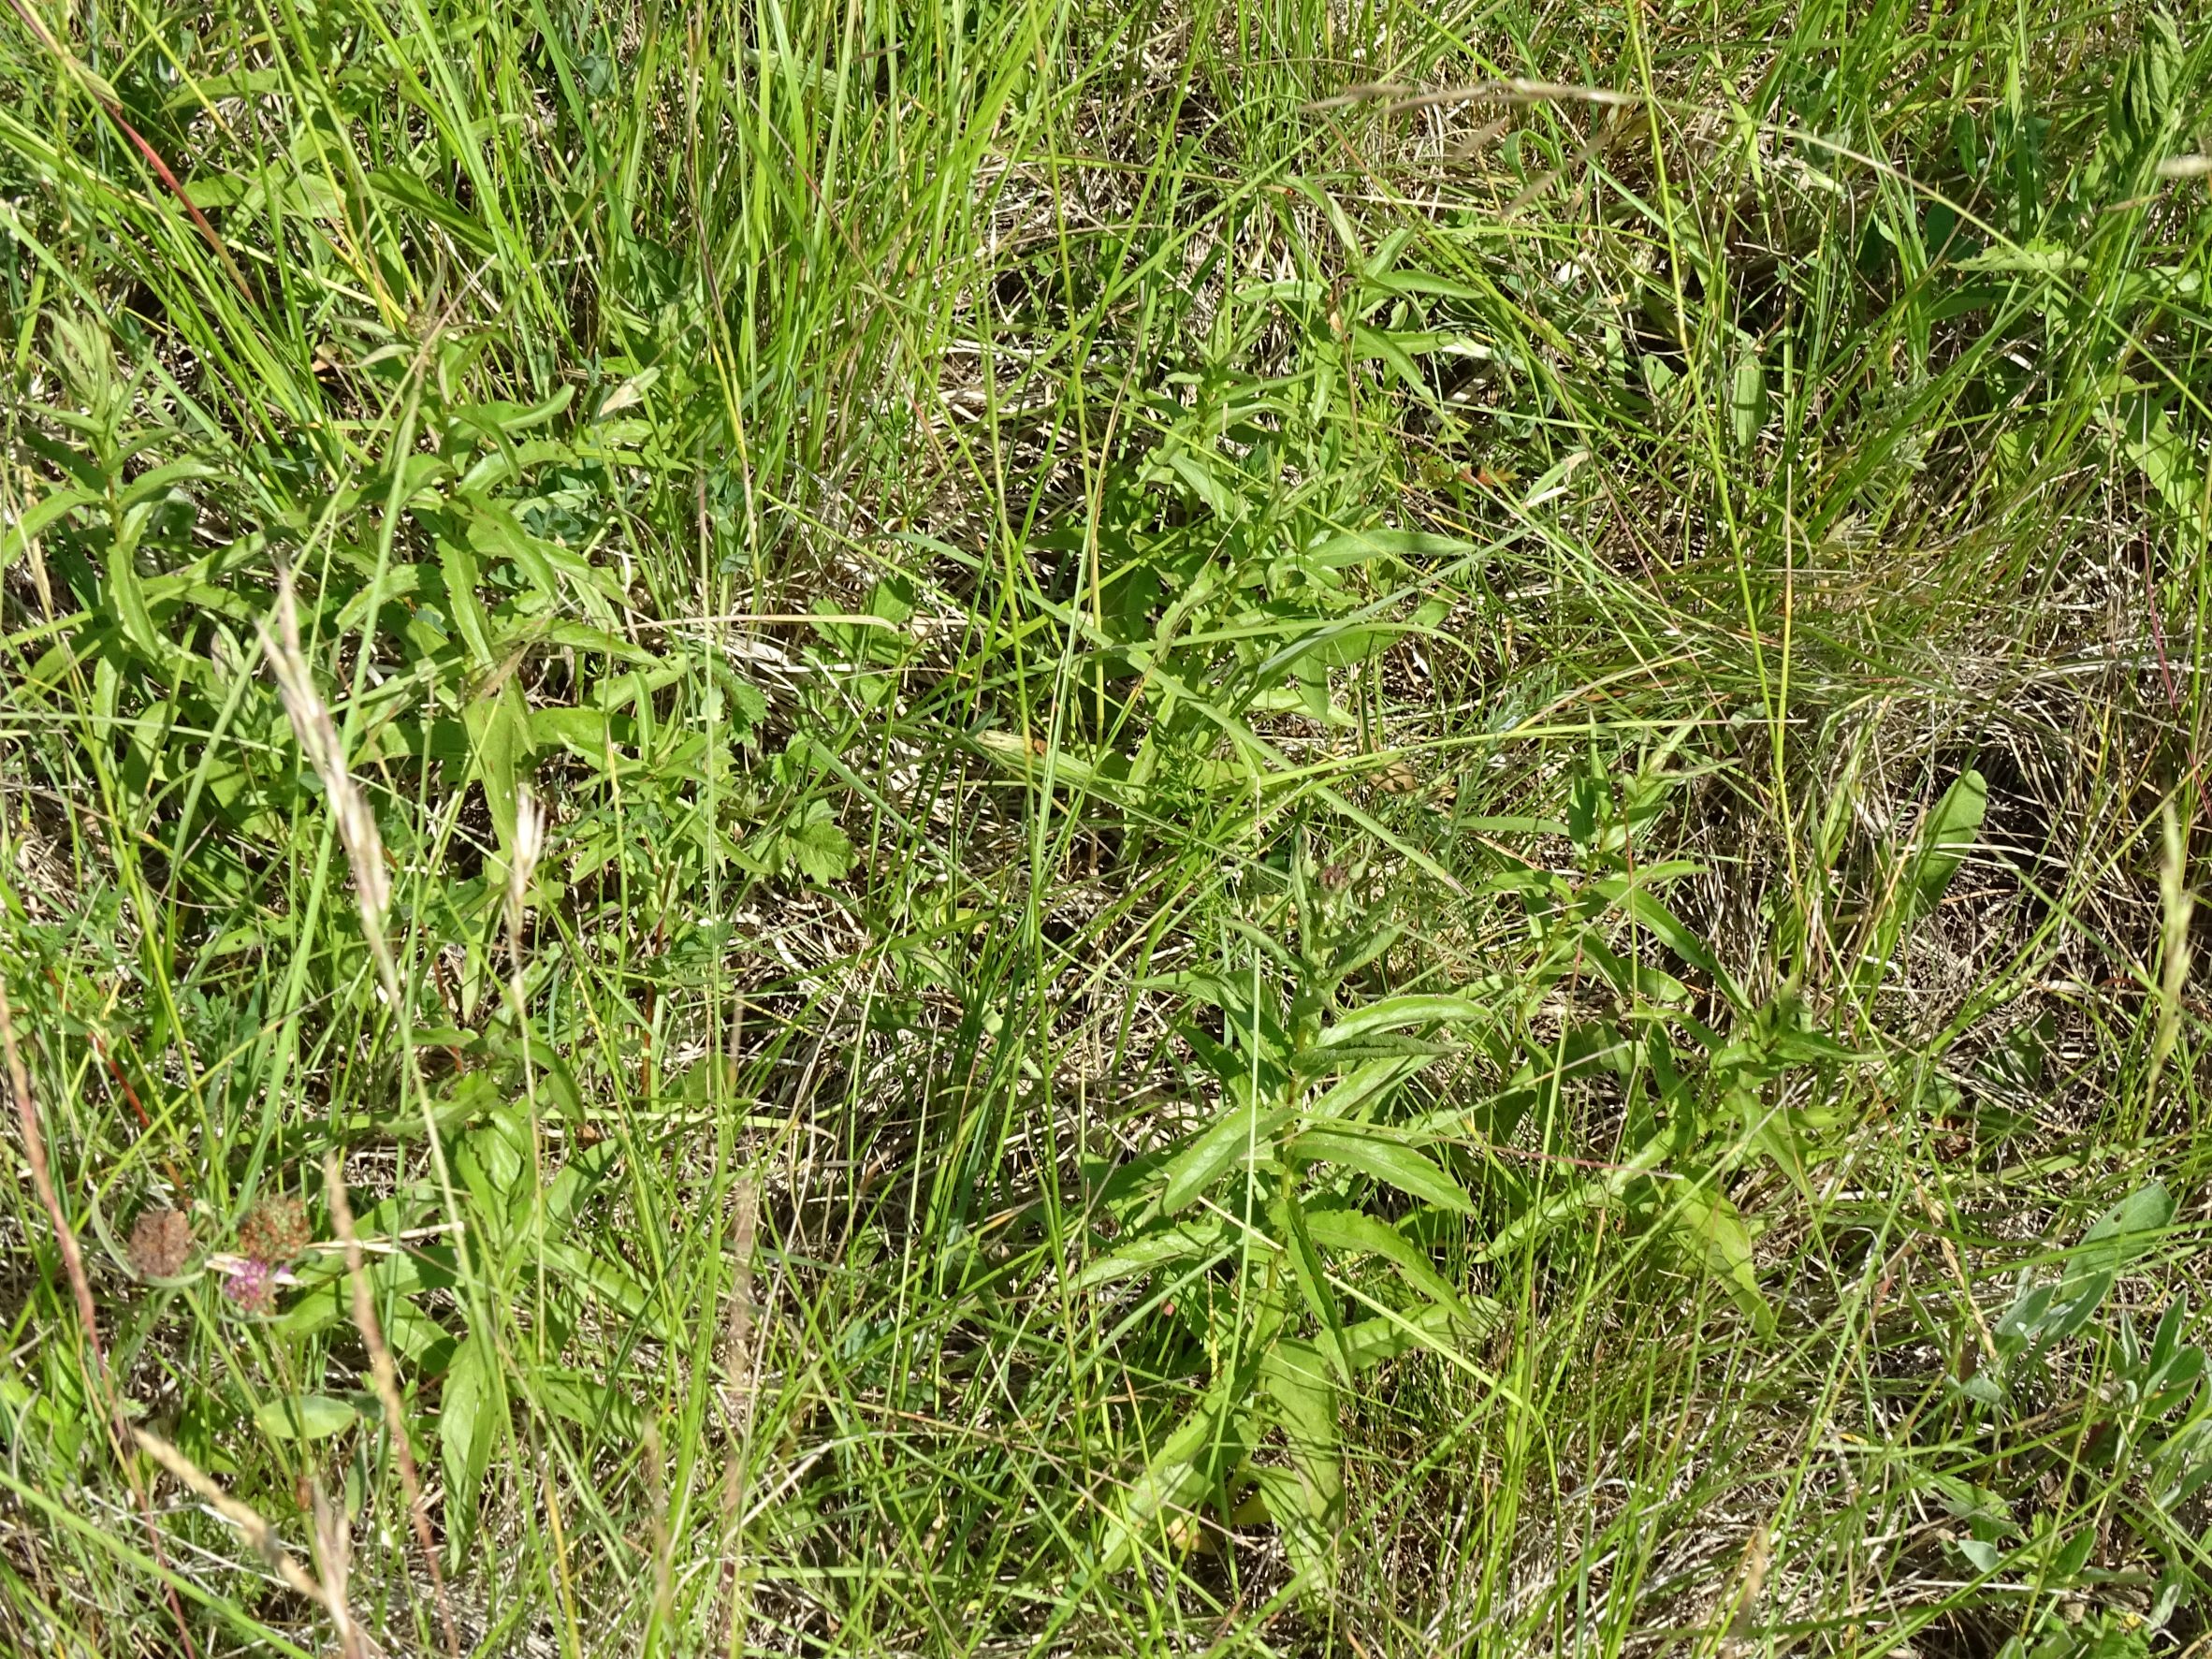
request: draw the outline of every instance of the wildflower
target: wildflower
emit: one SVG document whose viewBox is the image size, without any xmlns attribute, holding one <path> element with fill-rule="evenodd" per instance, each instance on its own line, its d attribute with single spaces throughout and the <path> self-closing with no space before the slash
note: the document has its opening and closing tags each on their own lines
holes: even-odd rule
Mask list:
<svg viewBox="0 0 2212 1659">
<path fill-rule="evenodd" d="M 167 1208 L 148 1209 L 138 1217 L 128 1242 L 127 1254 L 132 1269 L 143 1279 L 173 1278 L 182 1273 L 192 1256 L 195 1243 L 189 1218 L 183 1212 Z"/>
<path fill-rule="evenodd" d="M 265 1260 L 248 1259 L 232 1273 L 226 1286 L 226 1293 L 244 1313 L 262 1314 L 269 1311 L 273 1303 L 274 1269 Z"/>
<path fill-rule="evenodd" d="M 278 1193 L 257 1202 L 239 1229 L 238 1248 L 239 1254 L 270 1268 L 289 1263 L 303 1251 L 311 1236 L 304 1209 L 298 1198 Z"/>
</svg>

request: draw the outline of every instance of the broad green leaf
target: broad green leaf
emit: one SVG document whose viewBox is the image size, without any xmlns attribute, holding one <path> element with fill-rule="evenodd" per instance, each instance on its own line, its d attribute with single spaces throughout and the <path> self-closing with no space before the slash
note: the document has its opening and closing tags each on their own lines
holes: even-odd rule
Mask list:
<svg viewBox="0 0 2212 1659">
<path fill-rule="evenodd" d="M 1880 1056 L 1854 1050 L 1827 1033 L 1813 1029 L 1784 1027 L 1775 1031 L 1768 1041 L 1766 1052 L 1770 1058 L 1792 1065 L 1818 1062 L 1847 1064 L 1870 1063 Z"/>
<path fill-rule="evenodd" d="M 607 630 L 564 617 L 546 618 L 535 629 L 535 636 L 548 647 L 560 647 L 633 664 L 654 665 L 658 661 L 652 653 Z M 738 680 L 737 684 L 749 692 L 752 689 Z"/>
<path fill-rule="evenodd" d="M 473 1529 L 478 1496 L 493 1447 L 499 1399 L 485 1343 L 473 1334 L 458 1345 L 444 1381 L 437 1423 L 443 1474 L 446 1489 L 447 1544 L 449 1560 L 458 1562 L 468 1533 Z"/>
<path fill-rule="evenodd" d="M 1570 833 L 1568 825 L 1558 820 L 1524 815 L 1470 814 L 1453 819 L 1453 828 L 1486 835 L 1567 837 Z M 1535 879 L 1542 881 L 1545 878 L 1538 874 Z"/>
<path fill-rule="evenodd" d="M 292 83 L 287 70 L 276 66 L 199 76 L 167 98 L 162 108 L 172 110 L 211 108 L 217 99 L 263 96 L 287 93 Z"/>
<path fill-rule="evenodd" d="M 269 1321 L 269 1328 L 289 1341 L 306 1337 L 351 1317 L 349 1280 L 342 1255 L 320 1252 L 299 1264 L 296 1271 L 301 1287 L 282 1313 Z M 389 1309 L 393 1298 L 406 1298 L 427 1289 L 450 1289 L 456 1283 L 451 1247 L 432 1244 L 366 1257 L 364 1271 L 380 1309 Z M 410 1227 L 428 1206 L 424 1195 L 403 1190 L 357 1216 L 357 1227 L 365 1238 Z M 417 1113 L 413 1124 L 419 1134 L 422 1121 Z"/>
<path fill-rule="evenodd" d="M 1432 343 L 1420 336 L 1404 336 L 1387 329 L 1379 329 L 1364 324 L 1354 323 L 1350 331 L 1355 353 L 1360 358 L 1379 358 L 1390 368 L 1409 390 L 1420 397 L 1433 399 L 1434 391 L 1424 377 L 1413 354 Z"/>
<path fill-rule="evenodd" d="M 473 778 L 481 784 L 503 859 L 512 861 L 516 840 L 519 776 L 530 747 L 530 718 L 517 686 L 510 679 L 489 697 L 472 700 L 463 711 L 471 743 Z"/>
<path fill-rule="evenodd" d="M 1689 1246 L 1689 1251 L 1720 1283 L 1749 1318 L 1761 1338 L 1774 1334 L 1775 1317 L 1759 1286 L 1753 1259 L 1751 1235 L 1735 1205 L 1723 1195 L 1707 1189 L 1693 1187 L 1672 1198 L 1671 1207 L 1676 1230 Z"/>
<path fill-rule="evenodd" d="M 383 1333 L 391 1346 L 405 1359 L 433 1374 L 444 1371 L 455 1345 L 451 1335 L 438 1320 L 408 1302 L 394 1302 L 384 1313 L 382 1322 Z"/>
<path fill-rule="evenodd" d="M 1465 1305 L 1457 1289 L 1438 1273 L 1425 1252 L 1393 1226 L 1354 1208 L 1305 1208 L 1302 1218 L 1308 1234 L 1316 1245 L 1330 1249 L 1374 1254 L 1390 1261 L 1411 1286 L 1437 1302 L 1463 1311 Z"/>
<path fill-rule="evenodd" d="M 2077 1581 L 2098 1541 L 2098 1527 L 2084 1526 L 2053 1554 L 2045 1581 L 2055 1585 L 2071 1585 Z"/>
<path fill-rule="evenodd" d="M 2169 1225 L 2175 1210 L 2174 1199 L 2162 1183 L 2154 1179 L 2108 1209 L 2086 1230 L 2080 1244 L 2083 1248 L 2096 1246 L 2115 1252 L 2122 1260 L 2141 1253 L 2152 1242 L 2147 1236 Z"/>
<path fill-rule="evenodd" d="M 120 501 L 127 507 L 146 504 L 157 495 L 166 497 L 182 484 L 223 476 L 220 470 L 198 458 L 187 457 L 153 467 L 131 479 L 121 490 Z"/>
<path fill-rule="evenodd" d="M 1987 1574 L 1996 1571 L 2004 1552 L 1998 1543 L 1970 1537 L 1953 1539 L 1955 1547 L 1977 1573 Z"/>
<path fill-rule="evenodd" d="M 821 885 L 841 880 L 850 870 L 854 855 L 852 845 L 843 830 L 827 817 L 810 817 L 787 833 L 786 841 L 791 861 L 803 877 Z"/>
<path fill-rule="evenodd" d="M 388 202 L 421 215 L 444 227 L 476 254 L 490 255 L 495 249 L 494 238 L 481 221 L 465 211 L 416 176 L 394 167 L 372 170 L 367 177 L 371 190 Z"/>
<path fill-rule="evenodd" d="M 624 1265 L 605 1253 L 587 1249 L 563 1238 L 548 1238 L 537 1246 L 548 1265 L 558 1270 L 565 1286 L 572 1290 L 589 1287 L 601 1308 L 618 1312 L 648 1335 L 661 1341 L 673 1340 L 677 1334 L 666 1317 L 663 1303 Z"/>
<path fill-rule="evenodd" d="M 440 562 L 445 593 L 446 617 L 472 652 L 473 665 L 479 670 L 490 667 L 494 661 L 493 628 L 476 590 L 482 575 L 474 553 L 467 546 L 448 540 L 439 543 Z"/>
<path fill-rule="evenodd" d="M 1984 822 L 1988 791 L 1980 772 L 1970 769 L 1954 781 L 1938 802 L 1924 824 L 1900 899 L 1905 906 L 1904 925 L 1909 926 L 1932 911 L 1973 845 Z"/>
<path fill-rule="evenodd" d="M 537 1372 L 528 1380 L 531 1398 L 561 1419 L 617 1442 L 634 1442 L 641 1430 L 638 1408 L 618 1387 L 575 1370 L 546 1370 Z"/>
<path fill-rule="evenodd" d="M 2091 1224 L 2070 1255 L 2064 1278 L 2057 1296 L 2061 1302 L 2078 1304 L 2088 1298 L 2090 1312 L 2109 1288 L 2117 1273 L 2128 1263 L 2153 1246 L 2159 1234 L 2171 1221 L 2175 1208 L 2174 1199 L 2162 1183 L 2153 1180 L 2109 1208 Z"/>
<path fill-rule="evenodd" d="M 502 1109 L 488 1122 L 463 1136 L 454 1150 L 453 1163 L 484 1219 L 509 1220 L 527 1196 L 530 1184 L 524 1180 L 529 1153 L 528 1131 L 512 1112 Z"/>
<path fill-rule="evenodd" d="M 1406 560 L 1438 560 L 1463 558 L 1474 550 L 1472 544 L 1431 532 L 1379 528 L 1346 532 L 1330 538 L 1310 548 L 1303 556 L 1309 561 L 1326 567 L 1341 567 L 1358 564 L 1377 558 L 1392 558 Z"/>
<path fill-rule="evenodd" d="M 980 749 L 999 763 L 1027 776 L 1042 779 L 1047 772 L 1048 751 L 1014 732 L 993 730 L 974 734 L 971 739 Z M 1106 780 L 1095 765 L 1070 749 L 1049 752 L 1049 769 L 1052 781 L 1076 788 L 1093 787 Z"/>
<path fill-rule="evenodd" d="M 525 578 L 541 603 L 519 607 L 535 612 L 577 603 L 602 622 L 612 622 L 608 575 L 559 544 L 530 533 L 504 503 L 473 500 L 468 502 L 468 540 L 488 560 L 507 560 Z"/>
<path fill-rule="evenodd" d="M 1178 479 L 1225 523 L 1237 523 L 1244 517 L 1244 504 L 1206 460 L 1178 446 L 1168 449 L 1157 458 L 1154 466 L 1163 471 L 1156 473 L 1147 468 L 1148 475 Z"/>
<path fill-rule="evenodd" d="M 2194 518 L 2203 491 L 2203 472 L 2197 461 L 2197 446 L 2187 430 L 2176 430 L 2166 411 L 2148 394 L 2137 394 L 2121 424 L 2122 441 L 2128 454 L 2166 505 L 2186 519 Z"/>
<path fill-rule="evenodd" d="M 576 393 L 574 384 L 561 384 L 545 397 L 531 403 L 494 399 L 449 407 L 449 416 L 458 426 L 465 426 L 488 436 L 511 437 L 546 423 L 569 407 Z M 555 444 L 531 450 L 532 455 L 566 457 L 564 447 Z"/>
<path fill-rule="evenodd" d="M 1431 296 L 1478 301 L 1486 298 L 1482 290 L 1456 280 L 1416 269 L 1390 269 L 1387 270 L 1370 270 L 1365 279 L 1368 284 L 1390 293 Z"/>
<path fill-rule="evenodd" d="M 1306 1226 L 1304 1215 L 1293 1193 L 1285 1190 L 1274 1208 L 1277 1228 L 1290 1263 L 1294 1280 L 1322 1332 L 1321 1345 L 1347 1387 L 1351 1380 L 1344 1357 L 1343 1332 L 1337 1296 L 1329 1284 L 1326 1268 Z"/>
<path fill-rule="evenodd" d="M 1741 1124 L 1746 1149 L 1763 1156 L 1801 1186 L 1808 1177 L 1811 1151 L 1789 1106 L 1785 1102 L 1769 1107 L 1754 1090 L 1739 1087 L 1725 1090 L 1724 1098 Z"/>
<path fill-rule="evenodd" d="M 1412 1062 L 1417 1069 L 1455 1052 L 1449 1044 L 1388 1031 L 1324 1046 L 1318 1042 L 1289 1056 L 1294 1072 L 1309 1075 L 1339 1071 L 1345 1067 L 1397 1059 Z M 1311 1115 L 1327 1115 L 1317 1109 Z"/>
<path fill-rule="evenodd" d="M 1450 995 L 1404 995 L 1385 997 L 1364 1005 L 1319 1034 L 1317 1046 L 1329 1047 L 1348 1043 L 1371 1034 L 1414 1026 L 1489 1022 L 1493 1017 L 1491 1010 L 1468 998 Z"/>
<path fill-rule="evenodd" d="M 2010 1505 L 2001 1494 L 1952 1475 L 1935 1472 L 1926 1477 L 1945 1511 L 1954 1518 L 1965 1521 L 1975 1536 L 1993 1540 L 2020 1534 Z"/>
<path fill-rule="evenodd" d="M 1249 1411 L 1230 1398 L 1230 1379 L 1223 1379 L 1194 1407 L 1109 1510 L 1099 1564 L 1109 1572 L 1130 1564 L 1142 1544 L 1158 1531 L 1174 1512 L 1195 1509 L 1215 1485 L 1219 1473 L 1244 1461 L 1254 1436 Z"/>
<path fill-rule="evenodd" d="M 1282 655 L 1299 663 L 1302 677 L 1313 669 L 1345 668 L 1367 661 L 1388 643 L 1391 630 L 1369 626 L 1340 626 L 1318 632 L 1307 642 Z M 1316 688 L 1309 680 L 1304 687 L 1284 688 L 1277 695 L 1278 708 L 1304 708 L 1307 705 L 1306 691 L 1318 689 L 1325 694 L 1326 687 Z M 1257 697 L 1247 707 L 1262 711 L 1266 706 Z"/>
<path fill-rule="evenodd" d="M 1196 1201 L 1217 1177 L 1249 1149 L 1265 1144 L 1290 1113 L 1283 1107 L 1263 1111 L 1256 1101 L 1234 1108 L 1207 1129 L 1168 1166 L 1160 1201 L 1165 1214 L 1175 1215 Z"/>
<path fill-rule="evenodd" d="M 1362 1061 L 1308 1103 L 1306 1110 L 1309 1120 L 1317 1125 L 1356 1117 L 1371 1110 L 1398 1088 L 1407 1079 L 1430 1064 L 1433 1055 L 1394 1054 L 1373 1058 L 1361 1057 Z"/>
<path fill-rule="evenodd" d="M 1407 1315 L 1385 1314 L 1356 1322 L 1346 1329 L 1345 1344 L 1347 1367 L 1356 1375 L 1377 1364 L 1418 1348 L 1439 1349 L 1455 1343 L 1477 1341 L 1497 1328 L 1504 1317 L 1503 1309 L 1486 1298 L 1477 1298 L 1464 1314 L 1441 1303 L 1433 1303 Z"/>
<path fill-rule="evenodd" d="M 1617 901 L 1621 910 L 1692 966 L 1704 972 L 1726 1001 L 1739 1011 L 1747 1011 L 1750 1002 L 1739 985 L 1700 938 L 1646 888 L 1640 885 L 1624 890 Z"/>
<path fill-rule="evenodd" d="M 129 550 L 119 544 L 109 547 L 107 562 L 107 590 L 126 639 L 148 658 L 158 664 L 165 662 L 169 652 L 157 636 Z"/>
<path fill-rule="evenodd" d="M 1338 1130 L 1308 1129 L 1292 1142 L 1291 1150 L 1299 1157 L 1338 1164 L 1361 1171 L 1419 1200 L 1459 1214 L 1473 1214 L 1474 1202 L 1462 1186 L 1432 1159 L 1403 1143 L 1375 1135 Z"/>
<path fill-rule="evenodd" d="M 62 488 L 55 489 L 23 511 L 0 538 L 0 572 L 7 569 L 31 543 L 73 508 L 97 503 L 103 498 L 90 489 Z"/>
<path fill-rule="evenodd" d="M 1178 1262 L 1210 1257 L 1227 1249 L 1229 1235 L 1226 1222 L 1220 1216 L 1204 1216 L 1171 1228 L 1148 1232 L 1106 1254 L 1093 1259 L 1075 1275 L 1071 1288 L 1084 1290 Z"/>
<path fill-rule="evenodd" d="M 2138 150 L 2157 143 L 2163 136 L 2178 94 L 2186 89 L 2186 51 L 2175 19 L 2162 7 L 2153 7 L 2143 20 L 2137 48 L 2114 79 L 2107 101 L 2107 133 L 2122 156 L 2131 156 Z"/>
<path fill-rule="evenodd" d="M 606 766 L 612 728 L 609 717 L 604 710 L 563 706 L 532 708 L 530 715 L 530 745 L 533 751 L 563 749 L 583 763 L 602 770 Z"/>
<path fill-rule="evenodd" d="M 556 1177 L 547 1185 L 542 1209 L 549 1226 L 565 1227 L 574 1220 L 584 1202 L 611 1171 L 622 1154 L 618 1142 L 609 1139 L 574 1150 Z"/>
<path fill-rule="evenodd" d="M 321 1439 L 339 1433 L 356 1422 L 358 1414 L 348 1401 L 319 1394 L 301 1394 L 268 1400 L 255 1408 L 255 1419 L 263 1432 L 277 1439 Z"/>
<path fill-rule="evenodd" d="M 1276 1343 L 1261 1368 L 1261 1385 L 1285 1440 L 1289 1467 L 1287 1471 L 1256 1470 L 1300 1587 L 1309 1595 L 1319 1595 L 1333 1586 L 1345 1512 L 1343 1467 L 1337 1419 L 1337 1392 L 1328 1364 L 1314 1344 L 1287 1339 Z"/>
<path fill-rule="evenodd" d="M 1739 449 L 1748 449 L 1753 446 L 1767 420 L 1768 406 L 1768 387 L 1763 363 L 1755 351 L 1747 350 L 1736 368 L 1731 387 L 1731 412 L 1733 435 Z"/>
</svg>

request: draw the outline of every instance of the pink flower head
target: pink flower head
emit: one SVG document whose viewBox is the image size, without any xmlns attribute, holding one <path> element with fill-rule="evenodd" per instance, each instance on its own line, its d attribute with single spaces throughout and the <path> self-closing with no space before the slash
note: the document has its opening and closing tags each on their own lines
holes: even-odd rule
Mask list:
<svg viewBox="0 0 2212 1659">
<path fill-rule="evenodd" d="M 273 1302 L 274 1269 L 270 1263 L 258 1259 L 248 1259 L 229 1277 L 225 1292 L 247 1314 L 260 1314 L 268 1312 Z"/>
</svg>

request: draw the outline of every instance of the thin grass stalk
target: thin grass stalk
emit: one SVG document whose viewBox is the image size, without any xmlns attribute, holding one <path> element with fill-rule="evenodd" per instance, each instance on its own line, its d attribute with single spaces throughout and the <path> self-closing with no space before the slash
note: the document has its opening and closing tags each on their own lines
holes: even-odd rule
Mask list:
<svg viewBox="0 0 2212 1659">
<path fill-rule="evenodd" d="M 343 1247 L 351 1294 L 351 1317 L 370 1354 L 372 1383 L 390 1432 L 403 1495 L 408 1506 L 411 1529 L 429 1578 L 445 1650 L 455 1659 L 460 1652 L 449 1597 L 431 1531 L 392 1354 L 382 1333 L 340 1161 L 334 1153 L 325 1158 L 326 1189 L 333 1226 Z"/>
</svg>

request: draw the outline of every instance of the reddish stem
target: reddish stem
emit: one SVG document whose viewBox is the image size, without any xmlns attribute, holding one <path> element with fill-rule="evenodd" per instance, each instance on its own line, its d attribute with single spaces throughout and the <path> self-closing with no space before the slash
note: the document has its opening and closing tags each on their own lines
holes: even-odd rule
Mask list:
<svg viewBox="0 0 2212 1659">
<path fill-rule="evenodd" d="M 179 201 L 248 303 L 255 304 L 256 299 L 231 255 L 202 211 L 192 201 L 179 179 L 153 146 L 124 116 L 118 104 L 101 94 L 99 82 L 65 49 L 24 0 L 10 0 L 11 7 L 34 36 L 70 70 L 94 101 L 133 144 L 165 185 Z"/>
<path fill-rule="evenodd" d="M 124 1452 L 129 1425 L 109 1370 L 98 1331 L 96 1310 L 80 1246 L 54 1186 L 44 1145 L 42 1128 L 18 1044 L 4 975 L 0 975 L 0 1041 L 33 1181 L 51 1223 L 77 1305 L 80 1321 L 95 1363 L 94 1378 L 109 1409 L 118 1459 L 124 1465 L 156 1563 L 165 1574 L 168 1571 L 165 1550 L 145 1492 Z M 182 1648 L 188 1659 L 198 1659 L 175 1587 L 165 1580 L 167 1598 Z"/>
</svg>

